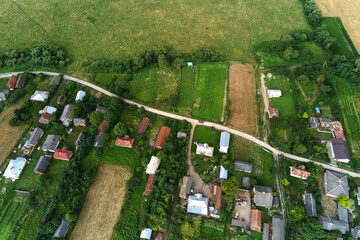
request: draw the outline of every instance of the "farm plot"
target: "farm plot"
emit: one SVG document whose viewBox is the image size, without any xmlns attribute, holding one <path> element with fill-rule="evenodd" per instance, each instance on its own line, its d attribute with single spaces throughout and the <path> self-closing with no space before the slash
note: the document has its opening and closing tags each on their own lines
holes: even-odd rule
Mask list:
<svg viewBox="0 0 360 240">
<path fill-rule="evenodd" d="M 26 208 L 24 203 L 22 203 L 20 199 L 13 199 L 15 200 L 9 202 L 7 206 L 0 212 L 0 227 L 1 225 L 0 232 L 0 239 L 15 239 L 18 229 L 18 223 L 25 213 L 26 212 Z"/>
<path fill-rule="evenodd" d="M 127 169 L 109 164 L 100 163 L 98 170 L 87 196 L 83 207 L 73 232 L 72 233 L 70 239 L 78 240 L 85 239 L 83 240 L 91 239 L 96 240 L 111 239 L 113 228 L 116 223 L 124 200 L 124 196 L 126 191 L 125 186 L 126 181 L 130 178 L 131 172 Z"/>
<path fill-rule="evenodd" d="M 253 70 L 248 66 L 237 63 L 232 63 L 229 70 L 229 90 L 230 104 L 229 108 L 231 112 L 231 117 L 229 123 L 233 126 L 241 130 L 251 133 L 255 134 L 257 130 L 257 123 L 256 98 L 256 89 Z"/>
<path fill-rule="evenodd" d="M 188 109 L 192 109 L 194 103 L 195 91 L 195 84 L 196 72 L 194 68 L 192 67 L 183 67 L 181 70 L 181 76 L 179 92 L 179 102 L 177 108 L 177 110 L 181 113 L 186 113 L 187 108 Z"/>
<path fill-rule="evenodd" d="M 224 93 L 225 89 L 226 82 L 228 78 L 228 63 L 208 63 L 206 64 L 201 64 L 198 66 L 199 70 L 199 74 L 198 79 L 196 83 L 195 102 L 193 112 L 193 116 L 209 120 L 220 122 L 223 110 Z"/>
</svg>

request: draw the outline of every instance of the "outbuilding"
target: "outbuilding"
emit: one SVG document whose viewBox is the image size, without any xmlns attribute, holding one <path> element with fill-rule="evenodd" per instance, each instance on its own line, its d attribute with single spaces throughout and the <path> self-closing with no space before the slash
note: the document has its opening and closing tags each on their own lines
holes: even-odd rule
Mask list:
<svg viewBox="0 0 360 240">
<path fill-rule="evenodd" d="M 229 148 L 230 138 L 230 133 L 226 132 L 221 132 L 220 141 L 220 145 L 219 143 L 220 149 L 218 150 L 222 153 L 226 153 L 227 154 Z"/>
<path fill-rule="evenodd" d="M 6 178 L 4 179 L 9 179 L 14 182 L 16 180 L 20 178 L 20 176 L 26 165 L 27 160 L 26 159 L 21 157 L 17 157 L 17 158 L 10 161 L 3 175 Z"/>
</svg>

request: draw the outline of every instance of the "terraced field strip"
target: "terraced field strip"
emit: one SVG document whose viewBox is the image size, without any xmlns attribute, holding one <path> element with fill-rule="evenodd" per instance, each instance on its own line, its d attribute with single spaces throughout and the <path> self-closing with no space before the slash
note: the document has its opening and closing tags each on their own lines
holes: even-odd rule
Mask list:
<svg viewBox="0 0 360 240">
<path fill-rule="evenodd" d="M 15 239 L 18 229 L 16 227 L 19 222 L 19 221 L 23 216 L 25 213 L 26 209 L 25 205 L 21 202 L 13 200 L 5 210 L 1 219 L 0 224 L 0 239 Z"/>
</svg>

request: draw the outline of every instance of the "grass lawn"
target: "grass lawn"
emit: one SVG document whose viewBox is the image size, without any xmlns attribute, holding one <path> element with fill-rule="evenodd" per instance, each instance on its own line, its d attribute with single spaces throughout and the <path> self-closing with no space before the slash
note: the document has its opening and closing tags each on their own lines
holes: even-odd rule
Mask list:
<svg viewBox="0 0 360 240">
<path fill-rule="evenodd" d="M 26 165 L 25 169 L 23 171 L 21 177 L 14 183 L 16 183 L 15 187 L 17 190 L 21 190 L 28 191 L 32 189 L 35 189 L 37 185 L 36 180 L 36 176 L 34 172 L 33 171 L 35 167 L 37 161 L 32 161 L 30 164 Z"/>
<path fill-rule="evenodd" d="M 97 73 L 94 81 L 95 83 L 96 84 L 107 87 L 111 84 L 113 78 L 113 74 L 111 73 L 98 73 L 98 75 Z"/>
<path fill-rule="evenodd" d="M 194 68 L 192 67 L 183 67 L 181 70 L 180 90 L 179 93 L 179 102 L 177 108 L 178 111 L 185 114 L 187 109 L 192 109 L 194 103 L 195 91 L 195 81 L 196 73 Z"/>
<path fill-rule="evenodd" d="M 61 180 L 65 172 L 68 168 L 69 166 L 69 162 L 67 161 L 52 159 L 51 159 L 45 173 L 46 175 L 51 177 L 52 181 L 51 180 L 51 184 L 49 187 L 48 194 L 55 194 L 57 190 L 56 189 L 57 186 Z"/>
<path fill-rule="evenodd" d="M 220 131 L 219 131 L 215 129 L 203 126 L 196 126 L 194 134 L 194 140 L 193 138 L 194 143 L 195 141 L 199 143 L 207 143 L 211 146 L 215 147 L 216 150 L 218 145 L 219 145 L 220 137 Z M 193 148 L 196 149 L 196 147 Z"/>
<path fill-rule="evenodd" d="M 9 202 L 9 203 L 0 213 L 0 239 L 15 239 L 18 229 L 18 223 L 27 210 L 25 204 L 22 203 L 22 198 L 20 198 Z"/>
<path fill-rule="evenodd" d="M 0 78 L 0 89 L 7 89 L 7 86 L 6 86 L 9 79 L 7 78 Z"/>
<path fill-rule="evenodd" d="M 32 210 L 29 214 L 24 220 L 24 222 L 21 226 L 21 228 L 17 236 L 17 240 L 22 240 L 35 239 L 36 231 L 38 224 L 43 216 L 43 211 L 46 209 L 43 209 L 47 206 L 44 204 L 37 206 L 33 211 Z"/>
<path fill-rule="evenodd" d="M 252 47 L 265 40 L 279 39 L 281 35 L 298 30 L 310 30 L 303 15 L 303 10 L 300 2 L 296 0 L 264 0 L 235 2 L 231 1 L 220 2 L 216 1 L 173 1 L 167 0 L 159 2 L 147 1 L 128 2 L 118 1 L 90 1 L 82 0 L 71 2 L 39 0 L 35 3 L 27 1 L 8 1 L 2 2 L 0 26 L 1 32 L 0 49 L 5 50 L 15 48 L 29 47 L 35 45 L 57 44 L 64 47 L 74 60 L 70 68 L 72 74 L 83 75 L 83 64 L 90 60 L 101 59 L 124 59 L 142 50 L 155 49 L 165 46 L 171 46 L 182 52 L 190 52 L 199 48 L 219 49 L 223 51 L 227 59 L 235 60 L 240 59 L 248 60 L 252 58 Z"/>
<path fill-rule="evenodd" d="M 229 63 L 209 63 L 198 65 L 199 71 L 199 75 L 196 84 L 196 89 L 195 96 L 196 102 L 199 106 L 199 109 L 193 109 L 193 115 L 194 117 L 220 122 L 223 109 L 223 102 L 224 96 L 225 84 L 228 78 L 228 71 Z"/>
<path fill-rule="evenodd" d="M 136 158 L 134 149 L 123 147 L 115 146 L 113 142 L 105 151 L 102 157 L 101 156 L 101 161 L 112 164 L 117 165 L 128 168 L 133 169 L 140 164 L 140 160 Z"/>
<path fill-rule="evenodd" d="M 280 118 L 293 118 L 297 117 L 297 114 L 295 108 L 295 104 L 293 96 L 290 90 L 291 90 L 290 82 L 286 80 L 286 78 L 287 77 L 278 75 L 276 79 L 267 79 L 266 81 L 266 85 L 268 89 L 280 89 L 282 92 L 282 96 L 278 98 L 273 98 L 269 99 L 269 103 L 270 107 L 278 108 L 279 112 Z"/>
</svg>

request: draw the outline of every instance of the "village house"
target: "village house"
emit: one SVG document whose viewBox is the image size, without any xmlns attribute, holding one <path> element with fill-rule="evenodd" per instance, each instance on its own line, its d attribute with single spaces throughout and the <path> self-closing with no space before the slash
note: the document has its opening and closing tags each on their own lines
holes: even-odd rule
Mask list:
<svg viewBox="0 0 360 240">
<path fill-rule="evenodd" d="M 3 89 L 5 90 L 1 90 L 0 93 L 0 101 L 3 101 L 7 99 L 9 95 L 9 90 L 7 89 Z"/>
<path fill-rule="evenodd" d="M 222 153 L 228 154 L 227 153 L 229 148 L 230 138 L 230 134 L 227 132 L 221 132 L 219 147 L 220 147 L 219 151 Z"/>
<path fill-rule="evenodd" d="M 146 131 L 151 122 L 150 118 L 146 117 L 144 117 L 141 122 L 138 128 L 136 133 L 140 135 L 146 134 L 145 133 Z"/>
<path fill-rule="evenodd" d="M 277 98 L 282 96 L 282 94 L 281 90 L 269 89 L 268 88 L 267 93 L 270 99 L 271 98 Z"/>
<path fill-rule="evenodd" d="M 56 150 L 53 156 L 54 159 L 70 161 L 71 157 L 72 157 L 73 153 L 71 150 L 67 150 L 65 147 L 62 149 L 56 149 Z"/>
<path fill-rule="evenodd" d="M 48 164 L 48 161 L 51 159 L 51 155 L 44 155 L 42 156 L 41 156 L 35 167 L 33 171 L 34 173 L 39 175 L 44 174 Z"/>
<path fill-rule="evenodd" d="M 74 118 L 73 120 L 74 126 L 86 126 L 86 119 L 84 118 Z"/>
<path fill-rule="evenodd" d="M 38 144 L 44 132 L 41 128 L 35 128 L 32 132 L 30 137 L 28 143 L 29 146 L 34 147 Z"/>
<path fill-rule="evenodd" d="M 86 92 L 81 90 L 80 89 L 77 93 L 75 101 L 78 102 L 78 101 L 82 101 L 86 94 Z"/>
<path fill-rule="evenodd" d="M 319 119 L 320 121 L 321 127 L 331 127 L 332 123 L 332 120 L 329 118 L 321 118 Z"/>
<path fill-rule="evenodd" d="M 166 140 L 170 134 L 171 130 L 172 129 L 166 126 L 162 126 L 159 133 L 155 143 L 154 146 L 155 148 L 162 149 L 164 147 Z"/>
<path fill-rule="evenodd" d="M 197 147 L 196 150 L 196 154 L 204 155 L 210 157 L 212 157 L 214 152 L 214 147 L 209 146 L 207 143 L 196 143 Z"/>
<path fill-rule="evenodd" d="M 4 178 L 14 182 L 16 180 L 20 178 L 20 176 L 26 165 L 27 160 L 26 159 L 21 157 L 17 157 L 16 159 L 12 159 L 9 163 L 3 175 Z"/>
<path fill-rule="evenodd" d="M 13 75 L 9 78 L 9 80 L 6 86 L 10 89 L 8 90 L 13 90 L 15 89 L 16 81 L 17 83 L 16 77 L 17 76 Z"/>
<path fill-rule="evenodd" d="M 251 221 L 250 230 L 254 231 L 261 232 L 261 211 L 257 209 L 252 209 L 251 212 Z"/>
<path fill-rule="evenodd" d="M 48 135 L 46 138 L 44 143 L 42 147 L 42 151 L 44 151 L 55 152 L 55 151 L 58 146 L 59 145 L 61 136 L 59 135 Z"/>
<path fill-rule="evenodd" d="M 312 193 L 305 193 L 304 195 L 303 193 L 303 198 L 305 207 L 306 215 L 310 217 L 315 217 L 317 216 L 316 203 L 315 199 L 313 198 Z"/>
<path fill-rule="evenodd" d="M 234 164 L 235 170 L 250 173 L 252 172 L 252 163 L 239 161 L 235 161 Z"/>
<path fill-rule="evenodd" d="M 348 163 L 350 162 L 350 155 L 348 150 L 348 146 L 345 140 L 341 138 L 336 138 L 329 141 L 328 141 L 326 146 L 327 146 L 330 159 L 333 161 L 337 162 Z"/>
<path fill-rule="evenodd" d="M 18 79 L 16 83 L 15 88 L 23 88 L 25 84 L 26 78 L 26 76 L 24 75 L 19 75 Z"/>
<path fill-rule="evenodd" d="M 316 117 L 311 117 L 307 120 L 309 121 L 310 129 L 317 129 L 321 127 L 321 125 L 319 121 Z"/>
<path fill-rule="evenodd" d="M 179 193 L 179 197 L 183 199 L 187 199 L 187 197 L 189 194 L 192 186 L 193 180 L 191 176 L 183 176 L 183 178 L 181 188 Z"/>
<path fill-rule="evenodd" d="M 271 187 L 267 187 L 263 186 L 255 185 L 253 189 L 254 197 L 254 201 L 256 205 L 257 206 L 268 207 L 272 207 L 273 201 L 273 193 Z"/>
<path fill-rule="evenodd" d="M 272 218 L 272 240 L 285 240 L 285 225 L 283 217 L 280 215 L 274 215 Z"/>
<path fill-rule="evenodd" d="M 306 170 L 304 165 L 302 165 L 298 166 L 300 167 L 290 166 L 290 176 L 291 176 L 302 179 L 307 179 L 312 174 Z"/>
<path fill-rule="evenodd" d="M 269 110 L 268 108 L 269 118 L 278 117 L 279 117 L 279 113 L 278 109 L 274 108 L 269 108 Z"/>
<path fill-rule="evenodd" d="M 323 224 L 323 229 L 331 231 L 338 231 L 344 234 L 347 232 L 347 224 L 344 222 L 339 220 L 333 219 L 329 217 L 321 216 L 322 226 Z"/>
<path fill-rule="evenodd" d="M 40 91 L 36 90 L 32 96 L 30 98 L 31 101 L 36 101 L 43 102 L 47 100 L 49 96 L 49 92 L 45 91 Z"/>
<path fill-rule="evenodd" d="M 325 194 L 331 197 L 337 198 L 338 197 L 342 194 L 347 195 L 345 196 L 349 197 L 349 192 L 347 175 L 329 170 L 326 170 L 324 178 L 324 184 Z"/>
<path fill-rule="evenodd" d="M 69 104 L 65 106 L 63 111 L 60 117 L 60 122 L 61 120 L 64 126 L 69 126 L 70 122 L 73 121 L 73 117 L 71 116 L 71 112 L 75 106 L 76 105 Z"/>
<path fill-rule="evenodd" d="M 187 213 L 191 213 L 201 215 L 207 216 L 208 214 L 208 198 L 203 197 L 201 193 L 198 193 L 193 196 L 189 196 L 188 199 Z"/>
<path fill-rule="evenodd" d="M 104 117 L 105 114 L 108 109 L 107 107 L 98 106 L 96 109 L 96 112 L 98 112 Z"/>
<path fill-rule="evenodd" d="M 332 121 L 331 128 L 334 138 L 342 138 L 345 142 L 346 140 L 345 136 L 341 122 L 337 121 L 334 121 L 333 123 Z"/>
<path fill-rule="evenodd" d="M 48 86 L 50 87 L 55 86 L 56 86 L 60 83 L 60 79 L 61 80 L 59 75 L 57 75 L 53 77 Z"/>
<path fill-rule="evenodd" d="M 49 118 L 52 114 L 56 112 L 57 109 L 51 106 L 45 106 L 45 108 L 44 109 L 39 111 L 39 114 L 41 114 L 41 117 L 39 119 L 39 123 L 44 124 L 49 124 L 50 121 Z"/>
<path fill-rule="evenodd" d="M 143 194 L 146 196 L 150 195 L 152 187 L 154 183 L 154 179 L 155 175 L 153 174 L 149 174 L 147 182 L 145 186 L 145 190 Z"/>
<path fill-rule="evenodd" d="M 85 137 L 85 136 L 84 132 L 81 132 L 78 137 L 75 143 L 75 146 L 78 147 Z"/>
<path fill-rule="evenodd" d="M 149 174 L 155 174 L 155 173 L 158 168 L 160 164 L 161 160 L 155 156 L 152 156 L 149 163 L 146 167 L 146 173 Z"/>
<path fill-rule="evenodd" d="M 55 232 L 53 236 L 53 238 L 65 238 L 70 225 L 70 222 L 65 219 L 67 218 L 63 217 L 60 225 Z"/>
<path fill-rule="evenodd" d="M 132 148 L 135 140 L 134 139 L 129 137 L 130 136 L 126 135 L 123 137 L 117 137 L 115 143 L 116 146 L 120 146 L 125 147 Z"/>
</svg>

